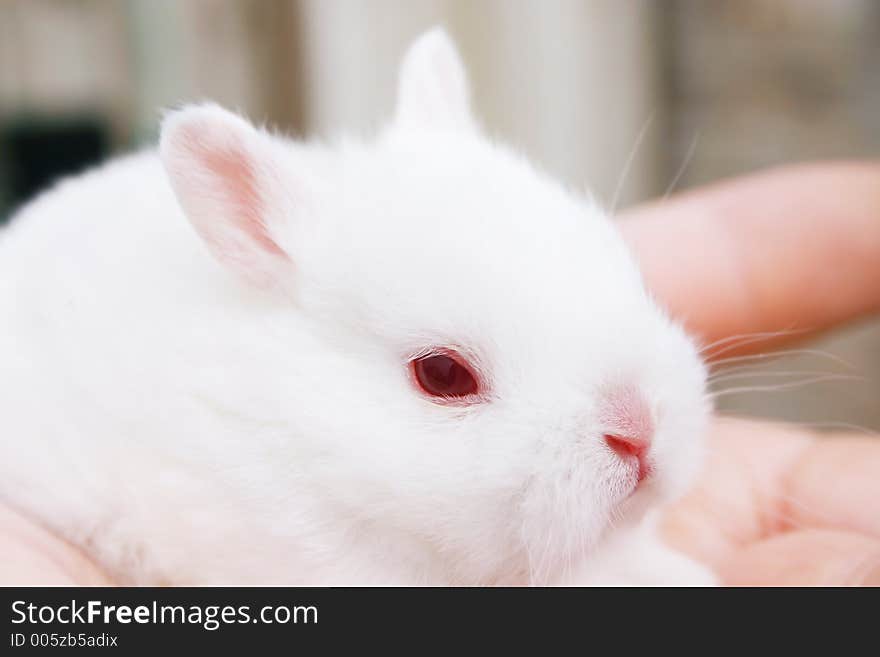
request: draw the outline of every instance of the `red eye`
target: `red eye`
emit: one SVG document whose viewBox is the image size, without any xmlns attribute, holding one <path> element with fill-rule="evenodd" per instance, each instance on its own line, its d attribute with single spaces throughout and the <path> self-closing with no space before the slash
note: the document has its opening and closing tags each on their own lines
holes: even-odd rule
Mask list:
<svg viewBox="0 0 880 657">
<path fill-rule="evenodd" d="M 416 380 L 424 392 L 434 397 L 449 398 L 459 398 L 477 393 L 479 388 L 477 381 L 475 377 L 457 354 L 432 353 L 412 361 L 413 372 Z"/>
</svg>

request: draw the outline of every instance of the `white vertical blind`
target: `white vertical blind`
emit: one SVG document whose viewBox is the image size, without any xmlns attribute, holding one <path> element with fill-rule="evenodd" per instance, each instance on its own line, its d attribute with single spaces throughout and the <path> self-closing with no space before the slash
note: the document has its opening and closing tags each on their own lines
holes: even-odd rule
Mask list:
<svg viewBox="0 0 880 657">
<path fill-rule="evenodd" d="M 610 203 L 631 150 L 647 119 L 659 109 L 654 61 L 655 39 L 652 2 L 555 0 L 551 4 L 524 0 L 485 0 L 478 2 L 427 0 L 358 2 L 349 0 L 302 0 L 308 130 L 326 134 L 342 129 L 367 131 L 389 114 L 393 100 L 397 64 L 408 42 L 433 25 L 442 24 L 458 42 L 471 74 L 476 110 L 490 132 L 515 143 L 550 171 L 578 189 L 592 189 L 600 200 Z M 620 194 L 621 204 L 647 197 L 658 190 L 656 168 L 659 123 L 647 131 Z"/>
</svg>

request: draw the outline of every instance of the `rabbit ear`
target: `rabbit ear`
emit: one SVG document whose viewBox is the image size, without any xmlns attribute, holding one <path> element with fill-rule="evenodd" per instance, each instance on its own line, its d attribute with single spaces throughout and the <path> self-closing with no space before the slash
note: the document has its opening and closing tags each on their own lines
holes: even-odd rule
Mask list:
<svg viewBox="0 0 880 657">
<path fill-rule="evenodd" d="M 435 28 L 420 36 L 409 48 L 400 67 L 396 115 L 396 124 L 423 128 L 456 129 L 469 129 L 473 127 L 473 119 L 470 112 L 468 85 L 466 72 L 454 45 L 443 29 Z"/>
<path fill-rule="evenodd" d="M 217 106 L 211 104 L 186 107 L 169 114 L 161 126 L 160 155 L 177 198 L 189 220 L 215 257 L 251 281 L 265 283 L 278 275 L 281 269 L 289 265 L 289 257 L 276 238 L 277 225 L 290 209 L 285 206 L 281 170 L 270 136 L 256 129 L 244 119 Z"/>
</svg>

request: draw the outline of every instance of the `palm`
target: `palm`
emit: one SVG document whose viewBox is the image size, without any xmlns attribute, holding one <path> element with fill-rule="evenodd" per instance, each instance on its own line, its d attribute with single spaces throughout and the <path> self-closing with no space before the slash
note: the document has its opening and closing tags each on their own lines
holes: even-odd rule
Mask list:
<svg viewBox="0 0 880 657">
<path fill-rule="evenodd" d="M 710 437 L 708 463 L 696 488 L 669 511 L 664 522 L 665 537 L 674 545 L 712 568 L 726 584 L 809 584 L 814 585 L 880 583 L 880 517 L 869 502 L 880 498 L 880 441 L 871 437 L 839 436 L 821 438 L 801 430 L 783 425 L 727 419 L 717 419 Z"/>
</svg>

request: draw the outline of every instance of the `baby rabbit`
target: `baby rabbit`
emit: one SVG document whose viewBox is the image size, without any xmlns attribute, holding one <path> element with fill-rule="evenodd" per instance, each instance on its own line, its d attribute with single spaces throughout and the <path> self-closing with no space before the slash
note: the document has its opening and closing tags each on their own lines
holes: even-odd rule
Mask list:
<svg viewBox="0 0 880 657">
<path fill-rule="evenodd" d="M 470 113 L 465 72 L 446 34 L 434 29 L 412 44 L 402 64 L 395 115 L 372 140 L 312 146 L 272 135 L 214 104 L 187 106 L 165 116 L 158 150 L 124 157 L 61 183 L 24 207 L 0 236 L 0 497 L 82 548 L 120 582 L 139 584 L 446 584 L 455 585 L 712 583 L 711 573 L 660 545 L 647 512 L 684 491 L 698 467 L 709 408 L 704 394 L 705 370 L 690 339 L 654 304 L 616 228 L 596 205 L 565 190 L 518 155 L 484 137 Z"/>
</svg>

